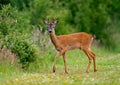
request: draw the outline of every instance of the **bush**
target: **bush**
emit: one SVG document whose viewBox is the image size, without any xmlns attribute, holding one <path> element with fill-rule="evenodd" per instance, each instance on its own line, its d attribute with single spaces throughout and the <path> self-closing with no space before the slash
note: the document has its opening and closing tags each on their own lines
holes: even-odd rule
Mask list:
<svg viewBox="0 0 120 85">
<path fill-rule="evenodd" d="M 36 47 L 34 46 L 36 45 L 34 45 L 28 40 L 27 35 L 23 35 L 17 34 L 15 31 L 15 33 L 7 35 L 5 39 L 2 39 L 3 43 L 2 41 L 2 47 L 5 46 L 6 46 L 8 50 L 9 48 L 12 52 L 13 53 L 17 54 L 19 60 L 22 65 L 23 68 L 28 68 L 29 64 L 30 63 L 34 61 L 35 61 L 36 57 L 38 57 L 38 51 Z M 23 38 L 24 36 L 24 40 Z"/>
<path fill-rule="evenodd" d="M 35 61 L 36 57 L 38 57 L 37 52 L 38 54 L 38 52 L 35 46 L 31 43 L 26 40 L 17 40 L 15 43 L 14 47 L 11 48 L 12 51 L 17 54 L 20 61 L 20 63 L 22 63 L 23 68 L 26 68 L 30 65 L 28 64 L 32 62 Z"/>
<path fill-rule="evenodd" d="M 14 15 L 18 12 L 17 11 L 16 9 L 11 7 L 11 5 L 6 5 L 8 6 L 2 6 L 2 9 L 0 13 L 0 34 L 5 36 L 11 32 L 12 32 L 12 29 L 13 31 L 16 24 L 16 21 L 15 16 L 17 15 Z"/>
<path fill-rule="evenodd" d="M 14 53 L 17 54 L 19 60 L 23 67 L 23 68 L 27 68 L 29 65 L 29 63 L 35 61 L 35 59 L 37 56 L 38 51 L 37 50 L 35 46 L 30 42 L 32 41 L 29 41 L 30 35 L 31 34 L 28 28 L 30 27 L 29 22 L 29 20 L 23 18 L 26 16 L 22 15 L 20 18 L 19 15 L 22 14 L 18 12 L 16 8 L 12 8 L 11 5 L 5 5 L 7 6 L 3 6 L 1 11 L 0 14 L 0 42 L 1 48 L 6 47 Z"/>
</svg>

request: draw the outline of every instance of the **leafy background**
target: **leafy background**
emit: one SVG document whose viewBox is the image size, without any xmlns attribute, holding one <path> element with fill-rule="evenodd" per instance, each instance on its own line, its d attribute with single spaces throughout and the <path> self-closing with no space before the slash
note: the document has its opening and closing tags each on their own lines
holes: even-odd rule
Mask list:
<svg viewBox="0 0 120 85">
<path fill-rule="evenodd" d="M 119 64 L 120 57 L 119 59 L 120 47 L 120 38 L 119 40 L 120 32 L 120 1 L 118 0 L 62 0 L 0 0 L 0 76 L 1 84 L 3 85 L 4 83 L 9 85 L 13 85 L 19 82 L 19 84 L 33 84 L 38 83 L 35 85 L 42 84 L 47 84 L 51 82 L 56 85 L 56 81 L 58 85 L 61 84 L 79 84 L 79 83 L 87 85 L 92 84 L 91 81 L 95 81 L 95 84 L 102 85 L 100 84 L 113 85 L 119 84 L 116 81 L 120 81 L 119 72 L 119 68 L 120 62 Z M 73 51 L 68 52 L 67 56 L 69 56 L 67 62 L 71 71 L 71 75 L 64 76 L 60 70 L 63 65 L 62 59 L 61 58 L 57 61 L 60 73 L 57 75 L 49 74 L 49 70 L 51 69 L 53 63 L 54 57 L 56 54 L 54 47 L 51 42 L 49 38 L 49 34 L 47 32 L 47 26 L 43 22 L 44 20 L 49 18 L 52 21 L 53 18 L 57 18 L 59 22 L 56 26 L 55 29 L 57 35 L 68 34 L 76 32 L 86 32 L 93 35 L 95 38 L 92 49 L 96 54 L 98 58 L 97 61 L 97 65 L 101 71 L 94 75 L 93 73 L 88 75 L 78 72 L 78 70 L 85 70 L 87 59 L 81 56 L 86 56 L 82 53 L 79 55 L 79 51 Z M 81 61 L 76 60 L 76 58 L 71 56 L 79 56 Z M 102 74 L 106 74 L 106 80 L 105 78 L 102 80 Z M 111 70 L 110 68 L 116 69 L 118 70 L 113 70 L 107 73 L 107 70 Z M 23 76 L 27 80 L 23 81 Z M 81 76 L 77 74 L 75 73 L 81 73 Z M 55 81 L 54 77 L 57 77 L 57 80 Z M 71 60 L 75 60 L 74 64 Z M 105 81 L 101 83 L 99 82 L 104 80 Z M 44 82 L 38 82 L 39 80 Z M 26 82 L 28 79 L 28 83 Z M 61 83 L 59 82 L 64 81 Z"/>
</svg>

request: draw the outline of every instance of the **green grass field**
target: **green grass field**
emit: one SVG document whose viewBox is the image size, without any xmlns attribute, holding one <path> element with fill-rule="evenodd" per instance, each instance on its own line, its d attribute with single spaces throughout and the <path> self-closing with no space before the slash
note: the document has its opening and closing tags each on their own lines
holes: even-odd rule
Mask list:
<svg viewBox="0 0 120 85">
<path fill-rule="evenodd" d="M 90 71 L 89 73 L 85 73 L 85 72 L 88 62 L 87 56 L 81 51 L 77 50 L 69 51 L 66 56 L 67 56 L 67 60 L 68 74 L 65 74 L 64 71 L 63 62 L 62 57 L 59 58 L 57 62 L 57 69 L 55 75 L 52 71 L 53 58 L 55 55 L 55 51 L 51 51 L 51 53 L 47 54 L 48 53 L 44 54 L 44 53 L 39 56 L 44 56 L 44 58 L 46 58 L 43 63 L 48 63 L 46 64 L 40 64 L 41 61 L 38 60 L 37 63 L 34 63 L 30 66 L 31 70 L 27 71 L 22 70 L 14 65 L 9 64 L 5 65 L 0 64 L 0 85 L 120 85 L 120 53 L 113 53 L 106 50 L 102 48 L 92 48 L 93 52 L 96 53 L 97 61 L 97 66 L 98 70 L 97 72 L 93 72 L 93 62 L 91 65 Z M 51 61 L 49 60 L 50 58 L 51 60 Z M 51 58 L 52 56 L 52 60 Z"/>
</svg>

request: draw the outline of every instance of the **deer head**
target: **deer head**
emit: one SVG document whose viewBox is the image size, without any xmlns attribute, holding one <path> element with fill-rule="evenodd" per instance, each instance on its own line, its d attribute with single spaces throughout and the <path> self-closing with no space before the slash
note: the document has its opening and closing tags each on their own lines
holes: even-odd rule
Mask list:
<svg viewBox="0 0 120 85">
<path fill-rule="evenodd" d="M 44 21 L 44 22 L 48 27 L 48 32 L 50 33 L 54 32 L 55 25 L 59 22 L 58 21 L 57 19 L 53 19 L 52 23 L 51 24 L 49 20 L 50 19 Z"/>
</svg>

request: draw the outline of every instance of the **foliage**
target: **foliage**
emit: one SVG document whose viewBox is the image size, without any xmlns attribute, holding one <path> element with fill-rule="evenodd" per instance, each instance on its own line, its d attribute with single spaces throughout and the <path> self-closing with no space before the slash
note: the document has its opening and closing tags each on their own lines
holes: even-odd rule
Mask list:
<svg viewBox="0 0 120 85">
<path fill-rule="evenodd" d="M 48 14 L 48 8 L 49 10 L 51 1 L 49 0 L 44 1 L 46 0 L 33 0 L 30 5 L 31 7 L 30 6 L 31 14 L 31 24 L 35 25 L 39 25 L 39 24 L 43 23 L 43 17 L 44 19 L 47 12 Z"/>
<path fill-rule="evenodd" d="M 90 33 L 96 36 L 96 39 L 100 41 L 100 43 L 106 47 L 111 49 L 115 49 L 118 45 L 117 43 L 120 41 L 116 40 L 115 39 L 115 34 L 120 32 L 119 27 L 120 26 L 114 26 L 117 25 L 120 21 L 120 17 L 119 12 L 120 14 L 119 8 L 120 10 L 119 0 L 105 0 L 107 1 L 100 0 L 96 1 L 92 0 L 79 0 L 75 1 L 71 0 L 33 0 L 32 1 L 26 0 L 15 0 L 17 1 L 11 0 L 7 0 L 3 2 L 0 4 L 4 5 L 8 3 L 12 5 L 14 9 L 15 7 L 19 10 L 17 15 L 22 16 L 20 17 L 17 16 L 17 20 L 19 21 L 20 19 L 20 23 L 17 28 L 21 31 L 21 30 L 23 30 L 18 28 L 19 26 L 22 28 L 31 28 L 29 24 L 31 24 L 37 26 L 42 26 L 44 31 L 46 30 L 45 26 L 43 22 L 44 19 L 48 18 L 52 19 L 53 18 L 58 18 L 59 20 L 59 22 L 55 30 L 56 30 L 56 34 L 66 34 L 75 32 L 80 31 L 82 31 Z M 12 22 L 7 22 L 9 23 L 14 23 L 12 24 L 16 23 L 14 21 Z M 8 25 L 7 25 L 4 26 L 9 26 L 10 29 L 12 27 Z M 14 15 L 10 16 L 11 17 Z M 3 32 L 6 33 L 8 32 Z M 14 16 L 16 16 L 15 14 Z"/>
<path fill-rule="evenodd" d="M 3 5 L 9 4 L 9 3 L 14 7 L 16 7 L 20 10 L 22 10 L 28 7 L 29 7 L 29 6 L 30 1 L 28 0 L 0 0 L 0 3 Z M 1 9 L 1 4 L 0 7 Z"/>
<path fill-rule="evenodd" d="M 5 36 L 6 35 L 10 33 L 11 31 L 12 33 L 12 29 L 13 30 L 16 23 L 16 22 L 15 18 L 14 20 L 15 16 L 14 14 L 16 14 L 16 11 L 13 11 L 16 9 L 12 8 L 11 7 L 10 5 L 6 6 L 3 6 L 3 8 L 0 13 L 0 34 Z"/>
<path fill-rule="evenodd" d="M 24 30 L 26 26 L 28 27 L 30 26 L 26 23 L 29 23 L 26 21 L 23 25 L 22 19 L 17 16 L 20 16 L 15 14 L 19 14 L 18 13 L 17 9 L 12 8 L 11 5 L 7 5 L 9 6 L 3 6 L 2 10 L 1 11 L 0 17 L 1 21 L 0 28 L 1 37 L 0 35 L 1 39 L 1 48 L 6 47 L 8 48 L 6 49 L 10 49 L 13 53 L 17 54 L 18 58 L 22 64 L 23 67 L 26 68 L 29 66 L 29 63 L 35 61 L 35 59 L 38 55 L 36 54 L 38 53 L 37 49 L 32 43 L 29 39 L 30 37 L 30 33 L 26 33 L 28 34 L 25 33 L 29 31 L 28 29 L 27 31 L 27 27 L 25 32 Z M 24 25 L 25 24 L 27 25 Z"/>
<path fill-rule="evenodd" d="M 33 45 L 27 41 L 25 40 L 17 40 L 15 43 L 14 47 L 10 49 L 19 56 L 20 63 L 22 63 L 23 67 L 24 68 L 28 67 L 30 62 L 36 61 L 35 60 L 38 55 L 37 54 L 37 50 L 34 45 Z"/>
<path fill-rule="evenodd" d="M 120 83 L 119 75 L 120 70 L 119 65 L 120 57 L 119 59 L 120 45 L 119 46 L 120 40 L 119 38 L 120 34 L 120 5 L 119 0 L 63 0 L 0 0 L 0 45 L 1 49 L 5 47 L 14 54 L 17 54 L 18 61 L 17 64 L 21 63 L 23 68 L 27 68 L 27 70 L 23 70 L 17 66 L 12 64 L 8 57 L 11 57 L 12 54 L 7 56 L 7 58 L 0 54 L 0 85 L 13 85 L 40 84 L 46 85 L 50 84 L 54 85 L 61 85 L 66 84 L 64 85 L 73 84 L 78 85 L 80 84 L 89 85 L 93 84 L 98 85 L 104 84 L 105 85 L 115 85 Z M 59 23 L 58 23 L 55 28 L 57 35 L 83 31 L 95 35 L 98 42 L 101 41 L 99 46 L 92 49 L 96 53 L 98 72 L 93 74 L 93 68 L 92 66 L 89 74 L 84 73 L 88 60 L 83 53 L 78 50 L 70 51 L 65 55 L 70 57 L 67 58 L 67 63 L 69 70 L 69 75 L 65 75 L 63 69 L 63 61 L 61 56 L 57 61 L 57 73 L 52 75 L 52 66 L 54 58 L 56 54 L 55 49 L 54 49 L 46 31 L 47 27 L 44 25 L 43 20 L 49 18 L 50 18 L 51 23 L 53 18 L 58 18 Z M 109 51 L 100 48 L 102 46 L 106 47 L 113 50 Z M 113 53 L 112 51 L 115 51 L 119 53 Z M 36 31 L 40 29 L 38 34 Z M 76 61 L 76 56 L 78 56 Z M 104 78 L 102 77 L 104 73 Z"/>
<path fill-rule="evenodd" d="M 59 23 L 57 24 L 55 28 L 56 32 L 57 35 L 83 31 L 94 35 L 99 42 L 100 40 L 100 44 L 110 49 L 114 50 L 118 52 L 120 51 L 119 39 L 120 31 L 119 26 L 120 28 L 120 17 L 119 13 L 120 13 L 119 9 L 120 9 L 119 1 L 117 0 L 105 0 L 107 1 L 100 0 L 96 1 L 92 0 L 79 0 L 75 1 L 71 0 L 32 0 L 33 1 L 27 0 L 6 0 L 1 3 L 0 8 L 0 39 L 1 49 L 4 45 L 8 48 L 14 52 L 17 52 L 21 60 L 21 62 L 26 62 L 27 64 L 26 60 L 28 60 L 28 62 L 32 62 L 33 58 L 33 56 L 37 56 L 36 53 L 38 52 L 34 50 L 37 49 L 38 46 L 41 54 L 42 51 L 45 54 L 47 48 L 48 49 L 52 47 L 53 46 L 50 47 L 51 43 L 48 42 L 48 36 L 44 35 L 44 32 L 46 32 L 47 27 L 44 25 L 43 20 L 49 18 L 51 19 L 51 23 L 53 18 L 58 18 Z M 40 34 L 37 38 L 36 42 L 37 42 L 37 47 L 33 46 L 36 45 L 36 43 L 34 43 L 34 38 L 33 31 L 39 29 L 43 28 L 43 29 Z M 48 58 L 48 60 L 52 61 L 54 59 L 52 58 Z M 29 56 L 31 60 L 28 59 L 28 54 Z"/>
<path fill-rule="evenodd" d="M 115 48 L 115 42 L 113 42 L 114 38 L 111 36 L 113 36 L 115 32 L 111 32 L 112 29 L 115 29 L 116 31 L 120 28 L 116 27 L 118 28 L 113 28 L 113 23 L 114 25 L 116 24 L 112 21 L 116 19 L 117 18 L 113 18 L 113 16 L 116 16 L 119 11 L 119 9 L 117 12 L 113 12 L 114 10 L 114 9 L 118 10 L 115 8 L 113 6 L 115 5 L 112 3 L 116 3 L 117 1 L 114 2 L 113 0 L 106 1 L 102 1 L 86 0 L 87 1 L 83 0 L 79 0 L 75 1 L 71 1 L 71 2 L 68 6 L 70 10 L 72 15 L 71 22 L 72 22 L 71 24 L 75 25 L 78 30 L 78 31 L 82 31 L 86 32 L 91 33 L 96 36 L 96 39 L 100 40 L 100 44 L 101 43 L 107 47 L 110 48 Z M 68 1 L 67 0 L 63 3 L 68 3 Z M 109 7 L 111 6 L 113 7 L 114 8 Z M 118 5 L 117 7 L 119 8 Z M 112 16 L 111 14 L 112 12 Z"/>
<path fill-rule="evenodd" d="M 23 68 L 26 68 L 30 65 L 28 64 L 34 61 L 35 61 L 36 57 L 38 57 L 38 51 L 36 47 L 34 47 L 36 46 L 32 44 L 29 40 L 25 39 L 23 39 L 23 37 L 26 38 L 27 35 L 23 35 L 25 36 L 19 34 L 19 37 L 18 34 L 17 35 L 15 31 L 15 34 L 11 34 L 10 36 L 10 34 L 6 36 L 6 38 L 2 40 L 2 46 L 5 46 L 12 51 L 12 53 L 18 54 L 17 55 L 19 60 L 22 65 Z"/>
</svg>

